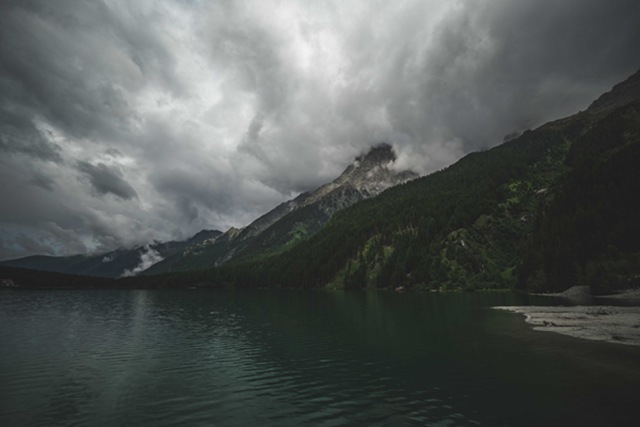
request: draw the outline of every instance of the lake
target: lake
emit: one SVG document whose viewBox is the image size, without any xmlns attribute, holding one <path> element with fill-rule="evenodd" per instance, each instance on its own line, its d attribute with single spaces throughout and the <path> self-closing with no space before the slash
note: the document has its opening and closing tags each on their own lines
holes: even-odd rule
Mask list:
<svg viewBox="0 0 640 427">
<path fill-rule="evenodd" d="M 548 299 L 504 292 L 435 294 L 425 293 L 293 291 L 255 290 L 251 291 L 58 290 L 50 291 L 0 291 L 0 426 L 113 425 L 158 426 L 182 425 L 257 426 L 390 426 L 413 425 L 461 426 L 490 425 L 635 425 L 640 401 L 640 347 L 593 342 L 550 333 L 532 331 L 520 315 L 488 309 L 493 306 L 551 303 Z"/>
</svg>

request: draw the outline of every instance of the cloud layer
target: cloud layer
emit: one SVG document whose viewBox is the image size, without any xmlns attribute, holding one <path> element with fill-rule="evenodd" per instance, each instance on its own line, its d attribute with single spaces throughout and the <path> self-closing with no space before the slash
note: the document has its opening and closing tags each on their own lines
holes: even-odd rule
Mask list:
<svg viewBox="0 0 640 427">
<path fill-rule="evenodd" d="M 507 136 L 586 107 L 595 97 L 640 67 L 640 3 L 634 0 L 486 0 L 445 0 L 296 2 L 292 1 L 126 1 L 43 0 L 21 1 L 0 1 L 0 198 L 0 259 L 39 253 L 64 254 L 144 245 L 154 240 L 183 239 L 203 228 L 223 229 L 244 225 L 282 201 L 334 178 L 355 155 L 382 141 L 392 142 L 399 152 L 397 167 L 410 167 L 424 174 L 448 165 L 466 153 L 498 144 Z"/>
</svg>

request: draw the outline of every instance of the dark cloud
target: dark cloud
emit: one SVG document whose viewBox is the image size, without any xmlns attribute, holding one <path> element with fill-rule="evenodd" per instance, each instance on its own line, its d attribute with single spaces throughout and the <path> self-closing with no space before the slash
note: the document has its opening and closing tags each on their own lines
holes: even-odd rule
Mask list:
<svg viewBox="0 0 640 427">
<path fill-rule="evenodd" d="M 78 170 L 87 176 L 94 189 L 98 194 L 105 195 L 110 193 L 122 199 L 127 200 L 139 197 L 136 192 L 130 184 L 124 180 L 122 172 L 116 168 L 110 167 L 102 163 L 95 165 L 80 160 L 77 164 Z"/>
<path fill-rule="evenodd" d="M 4 100 L 0 116 L 3 135 L 9 126 L 26 135 L 26 139 L 15 138 L 14 149 L 41 156 L 52 156 L 57 153 L 51 149 L 51 134 L 45 130 L 35 128 L 34 121 L 38 121 L 56 129 L 63 138 L 82 139 L 99 144 L 105 143 L 120 144 L 130 141 L 140 118 L 132 102 L 133 96 L 151 85 L 156 85 L 166 92 L 179 95 L 184 86 L 174 73 L 175 65 L 174 52 L 169 39 L 151 25 L 140 25 L 149 19 L 143 7 L 126 8 L 99 1 L 62 0 L 54 4 L 48 1 L 4 2 L 0 5 L 0 71 L 0 87 Z M 4 117 L 16 110 L 21 117 Z"/>
<path fill-rule="evenodd" d="M 12 259 L 22 257 L 26 254 L 51 255 L 58 255 L 62 251 L 68 251 L 71 253 L 83 253 L 87 251 L 87 248 L 77 234 L 71 230 L 64 229 L 53 223 L 49 222 L 38 223 L 38 231 L 36 233 L 26 228 L 0 228 L 0 253 L 4 259 Z"/>
<path fill-rule="evenodd" d="M 613 2 L 572 0 L 559 2 L 549 0 L 516 2 L 502 0 L 488 3 L 468 2 L 468 8 L 445 21 L 436 32 L 436 46 L 419 72 L 432 77 L 424 80 L 420 96 L 425 110 L 445 125 L 449 134 L 462 140 L 468 150 L 499 142 L 505 133 L 538 125 L 551 118 L 573 113 L 579 107 L 584 109 L 596 94 L 595 88 L 611 78 L 622 79 L 638 66 L 640 57 L 631 53 L 640 40 L 636 24 L 640 18 L 640 3 L 625 0 Z M 401 109 L 397 119 L 401 123 L 403 115 Z"/>
<path fill-rule="evenodd" d="M 38 172 L 37 172 L 35 173 L 34 173 L 33 177 L 30 182 L 35 185 L 41 188 L 49 191 L 53 191 L 54 180 L 51 178 Z"/>
<path fill-rule="evenodd" d="M 11 153 L 18 153 L 23 155 L 41 160 L 59 162 L 63 159 L 60 154 L 60 147 L 53 142 L 47 139 L 40 130 L 38 130 L 30 118 L 25 114 L 19 114 L 12 111 L 8 105 L 3 106 L 0 100 L 0 152 Z"/>
<path fill-rule="evenodd" d="M 274 1 L 249 2 L 162 1 L 121 3 L 77 0 L 0 1 L 0 197 L 11 202 L 0 206 L 0 257 L 36 253 L 69 253 L 145 245 L 155 239 L 185 238 L 203 228 L 242 226 L 284 200 L 336 177 L 354 156 L 383 140 L 392 143 L 399 153 L 395 168 L 412 167 L 423 174 L 444 167 L 470 151 L 491 146 L 526 129 L 585 108 L 596 97 L 640 67 L 640 3 L 634 0 L 525 0 L 372 2 L 368 0 L 313 2 Z"/>
<path fill-rule="evenodd" d="M 1 236 L 0 239 L 0 253 L 3 257 L 3 259 L 13 259 L 21 257 L 27 254 L 50 255 L 56 255 L 56 251 L 52 247 L 47 244 L 37 240 L 24 234 L 20 234 L 13 236 L 9 236 L 9 231 L 4 229 L 0 229 Z"/>
</svg>

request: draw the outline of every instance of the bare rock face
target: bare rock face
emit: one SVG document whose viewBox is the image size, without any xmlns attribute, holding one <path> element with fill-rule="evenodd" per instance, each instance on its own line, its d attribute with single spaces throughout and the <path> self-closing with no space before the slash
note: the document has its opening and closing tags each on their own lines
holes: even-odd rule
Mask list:
<svg viewBox="0 0 640 427">
<path fill-rule="evenodd" d="M 328 219 L 336 212 L 364 199 L 376 196 L 386 189 L 418 177 L 416 173 L 409 171 L 396 172 L 389 167 L 397 158 L 391 145 L 384 143 L 374 147 L 366 154 L 357 157 L 345 170 L 340 176 L 333 181 L 322 186 L 311 192 L 303 193 L 294 199 L 283 203 L 257 219 L 247 226 L 239 230 L 234 229 L 233 235 L 227 236 L 232 240 L 242 241 L 259 235 L 282 218 L 294 211 L 307 206 L 316 206 Z"/>
<path fill-rule="evenodd" d="M 600 306 L 504 306 L 495 308 L 525 315 L 527 323 L 531 324 L 535 330 L 553 332 L 579 338 L 602 341 L 619 344 L 640 346 L 640 307 Z"/>
<path fill-rule="evenodd" d="M 296 239 L 313 233 L 325 224 L 336 212 L 352 205 L 357 202 L 377 195 L 389 188 L 418 177 L 416 173 L 409 171 L 397 172 L 390 167 L 397 158 L 391 145 L 384 143 L 372 148 L 368 153 L 357 157 L 336 180 L 281 204 L 241 229 L 232 229 L 217 237 L 200 243 L 197 250 L 185 250 L 183 260 L 170 259 L 171 265 L 166 271 L 176 271 L 197 265 L 199 269 L 221 264 L 239 256 L 254 255 L 287 245 Z M 163 272 L 164 265 L 155 266 L 154 273 Z M 201 258 L 197 263 L 187 258 L 196 255 Z M 201 260 L 206 257 L 210 258 L 207 262 Z"/>
<path fill-rule="evenodd" d="M 360 200 L 377 195 L 386 189 L 412 178 L 418 177 L 412 172 L 406 172 L 398 173 L 391 171 L 388 167 L 396 158 L 393 148 L 387 144 L 382 144 L 371 149 L 368 154 L 357 157 L 338 178 L 310 192 L 303 193 L 294 199 L 283 203 L 260 217 L 234 234 L 233 238 L 242 240 L 257 236 L 280 219 L 291 212 L 303 207 L 316 204 L 329 216 L 338 211 L 347 207 Z"/>
<path fill-rule="evenodd" d="M 407 171 L 397 172 L 390 169 L 390 165 L 395 161 L 396 157 L 395 153 L 389 144 L 383 143 L 373 148 L 365 155 L 357 157 L 337 179 L 316 189 L 303 202 L 302 206 L 319 203 L 323 211 L 330 216 L 336 212 L 364 199 L 376 196 L 386 189 L 418 177 L 413 171 Z"/>
</svg>

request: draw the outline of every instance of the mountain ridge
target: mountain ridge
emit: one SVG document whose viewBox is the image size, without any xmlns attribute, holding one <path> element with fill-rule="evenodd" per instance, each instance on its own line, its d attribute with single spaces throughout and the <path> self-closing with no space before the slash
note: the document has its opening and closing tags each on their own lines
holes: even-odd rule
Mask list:
<svg viewBox="0 0 640 427">
<path fill-rule="evenodd" d="M 626 287 L 640 287 L 640 167 L 640 93 L 637 89 L 640 76 L 637 72 L 594 101 L 589 109 L 548 123 L 488 150 L 469 154 L 450 166 L 424 177 L 407 181 L 335 212 L 320 229 L 307 233 L 305 220 L 324 218 L 319 202 L 291 210 L 237 249 L 238 256 L 214 268 L 126 278 L 116 281 L 120 287 L 262 287 L 289 288 L 461 290 L 505 288 L 540 292 L 560 291 L 575 285 L 590 286 L 595 295 Z M 230 244 L 243 230 L 231 230 L 212 239 Z M 344 194 L 356 190 L 351 186 L 338 187 Z M 219 246 L 221 257 L 231 248 Z"/>
<path fill-rule="evenodd" d="M 116 278 L 130 274 L 137 269 L 140 271 L 144 270 L 145 257 L 151 255 L 151 259 L 155 259 L 167 257 L 185 248 L 219 236 L 222 232 L 215 230 L 201 230 L 190 238 L 183 241 L 155 242 L 145 245 L 141 245 L 131 249 L 119 248 L 109 252 L 97 254 L 81 254 L 61 257 L 42 255 L 36 255 L 9 260 L 1 261 L 0 266 L 4 266 L 68 274 L 74 274 L 86 276 L 105 278 Z"/>
<path fill-rule="evenodd" d="M 397 159 L 392 146 L 383 142 L 373 147 L 366 153 L 356 157 L 336 179 L 311 191 L 303 193 L 293 199 L 279 205 L 241 229 L 231 229 L 216 239 L 201 247 L 197 257 L 181 257 L 177 255 L 158 263 L 147 270 L 144 274 L 159 274 L 169 272 L 201 269 L 220 265 L 233 259 L 278 251 L 316 232 L 337 212 L 361 200 L 372 197 L 389 188 L 417 177 L 416 173 L 409 171 L 394 172 L 389 166 Z"/>
<path fill-rule="evenodd" d="M 300 227 L 304 224 L 305 236 L 318 230 L 336 212 L 362 199 L 374 196 L 394 185 L 416 177 L 415 173 L 409 171 L 395 172 L 388 168 L 396 158 L 393 148 L 388 144 L 384 143 L 373 147 L 366 153 L 359 156 L 334 180 L 311 191 L 300 194 L 296 198 L 282 203 L 242 228 L 231 228 L 223 233 L 217 230 L 202 230 L 185 241 L 156 242 L 131 249 L 118 249 L 104 254 L 90 255 L 82 254 L 62 257 L 37 255 L 10 260 L 1 261 L 0 265 L 71 274 L 115 278 L 130 275 L 144 274 L 148 275 L 177 271 L 186 271 L 207 268 L 224 263 L 243 253 L 252 254 L 266 250 L 274 250 L 300 238 Z M 298 212 L 296 223 L 289 226 L 279 226 L 284 230 L 272 231 L 267 238 L 263 237 L 257 244 L 253 242 L 263 233 L 291 213 L 301 209 L 309 215 L 303 219 Z"/>
<path fill-rule="evenodd" d="M 540 291 L 560 291 L 574 285 L 588 285 L 597 294 L 623 287 L 640 285 L 640 201 L 640 167 L 640 93 L 638 89 L 639 71 L 597 99 L 588 110 L 544 124 L 492 149 L 467 155 L 454 164 L 440 171 L 395 187 L 374 198 L 363 201 L 337 213 L 320 232 L 286 252 L 263 260 L 259 258 L 209 271 L 204 282 L 217 286 L 327 287 L 332 288 L 411 288 L 429 290 L 492 288 L 518 288 Z"/>
</svg>

